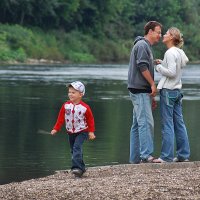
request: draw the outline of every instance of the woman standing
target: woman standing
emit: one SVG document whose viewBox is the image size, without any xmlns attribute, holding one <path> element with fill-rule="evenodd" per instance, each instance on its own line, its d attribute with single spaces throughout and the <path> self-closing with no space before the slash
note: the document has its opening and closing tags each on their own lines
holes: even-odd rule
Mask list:
<svg viewBox="0 0 200 200">
<path fill-rule="evenodd" d="M 164 56 L 164 61 L 156 60 L 157 64 L 155 68 L 162 76 L 161 80 L 159 81 L 158 88 L 160 91 L 160 109 L 162 129 L 162 145 L 161 154 L 159 158 L 154 160 L 155 163 L 172 162 L 172 161 L 177 162 L 189 161 L 190 151 L 189 142 L 186 127 L 183 119 L 182 110 L 182 98 L 183 96 L 181 92 L 182 84 L 181 80 L 182 74 L 182 68 L 187 64 L 188 60 L 187 56 L 181 48 L 183 44 L 183 40 L 182 35 L 179 29 L 172 27 L 166 33 L 163 37 L 163 42 L 168 49 Z M 176 156 L 174 159 L 174 135 L 176 138 Z"/>
</svg>

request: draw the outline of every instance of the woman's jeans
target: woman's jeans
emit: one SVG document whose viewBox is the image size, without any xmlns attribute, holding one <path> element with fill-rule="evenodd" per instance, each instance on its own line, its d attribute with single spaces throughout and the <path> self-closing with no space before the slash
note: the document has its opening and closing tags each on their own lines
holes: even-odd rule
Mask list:
<svg viewBox="0 0 200 200">
<path fill-rule="evenodd" d="M 133 121 L 130 133 L 130 163 L 140 163 L 141 160 L 145 160 L 149 158 L 153 152 L 153 140 L 154 124 L 152 112 L 152 97 L 147 93 L 142 93 L 134 94 L 130 92 L 130 96 L 133 106 Z"/>
<path fill-rule="evenodd" d="M 86 133 L 76 133 L 74 134 L 69 134 L 69 140 L 70 146 L 72 157 L 72 165 L 71 169 L 73 169 L 77 168 L 83 171 L 84 173 L 85 169 L 85 165 L 83 159 L 83 151 L 82 149 L 84 141 L 87 140 L 88 136 L 88 134 Z"/>
<path fill-rule="evenodd" d="M 167 162 L 173 161 L 174 155 L 174 135 L 176 138 L 176 150 L 177 158 L 180 160 L 184 160 L 189 158 L 190 154 L 190 150 L 187 132 L 183 118 L 182 111 L 182 98 L 183 96 L 180 90 L 177 89 L 173 90 L 166 89 L 162 89 L 161 91 L 160 89 L 160 111 L 161 115 L 162 131 L 162 145 L 161 154 L 160 158 Z"/>
</svg>

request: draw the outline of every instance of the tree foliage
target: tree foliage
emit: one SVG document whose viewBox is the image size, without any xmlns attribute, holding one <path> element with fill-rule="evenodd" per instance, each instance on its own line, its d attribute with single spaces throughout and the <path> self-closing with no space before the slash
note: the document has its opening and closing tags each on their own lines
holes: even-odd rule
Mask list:
<svg viewBox="0 0 200 200">
<path fill-rule="evenodd" d="M 62 30 L 68 33 L 75 31 L 90 35 L 96 38 L 101 39 L 105 37 L 111 40 L 116 41 L 120 39 L 128 40 L 138 35 L 143 35 L 143 27 L 146 22 L 150 20 L 156 20 L 162 23 L 164 26 L 163 33 L 171 26 L 175 26 L 181 29 L 184 35 L 186 49 L 190 49 L 189 55 L 193 59 L 197 59 L 200 52 L 200 37 L 198 33 L 200 26 L 199 20 L 200 4 L 199 0 L 150 0 L 152 1 L 146 0 L 45 0 L 41 1 L 33 0 L 0 0 L 0 23 L 17 24 L 27 27 L 39 27 L 45 31 L 54 30 Z"/>
</svg>

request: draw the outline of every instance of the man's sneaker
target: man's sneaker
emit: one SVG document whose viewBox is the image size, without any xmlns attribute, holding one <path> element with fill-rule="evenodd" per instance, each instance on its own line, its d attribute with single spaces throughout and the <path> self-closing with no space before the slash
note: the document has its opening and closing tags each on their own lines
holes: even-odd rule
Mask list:
<svg viewBox="0 0 200 200">
<path fill-rule="evenodd" d="M 154 157 L 152 156 L 150 156 L 146 159 L 142 159 L 140 163 L 152 163 L 154 159 Z"/>
<path fill-rule="evenodd" d="M 165 163 L 167 162 L 160 158 L 157 159 L 155 159 L 154 158 L 153 163 Z"/>
<path fill-rule="evenodd" d="M 173 162 L 189 162 L 189 159 L 180 159 L 177 157 L 176 156 L 173 160 Z"/>
<path fill-rule="evenodd" d="M 81 177 L 82 176 L 84 172 L 81 170 L 77 168 L 73 168 L 75 169 L 72 169 L 72 174 L 76 175 L 74 176 L 77 177 Z"/>
</svg>

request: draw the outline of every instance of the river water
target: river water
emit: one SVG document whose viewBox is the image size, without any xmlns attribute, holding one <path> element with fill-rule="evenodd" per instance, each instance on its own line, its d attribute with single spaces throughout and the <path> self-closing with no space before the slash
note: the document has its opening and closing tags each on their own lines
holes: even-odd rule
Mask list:
<svg viewBox="0 0 200 200">
<path fill-rule="evenodd" d="M 33 178 L 42 177 L 53 173 L 57 170 L 62 170 L 69 169 L 71 165 L 71 157 L 66 133 L 64 128 L 57 136 L 53 137 L 46 133 L 50 132 L 56 120 L 60 107 L 67 99 L 67 91 L 65 85 L 76 80 L 80 80 L 86 85 L 86 94 L 83 100 L 91 106 L 95 119 L 96 129 L 95 133 L 97 137 L 95 141 L 89 141 L 84 144 L 84 159 L 87 167 L 128 163 L 129 155 L 129 134 L 132 118 L 132 107 L 126 87 L 128 65 L 47 65 L 45 66 L 1 66 L 0 69 L 0 184 L 3 184 L 15 181 L 21 181 Z M 189 136 L 191 148 L 191 161 L 200 160 L 200 147 L 198 143 L 200 140 L 200 136 L 199 132 L 200 128 L 199 118 L 200 108 L 200 65 L 190 65 L 183 71 L 183 90 L 184 94 L 183 107 L 184 117 Z M 155 156 L 159 156 L 161 145 L 161 139 L 159 109 L 159 96 L 157 96 L 158 108 L 154 111 L 155 127 Z M 156 73 L 156 82 L 160 77 Z"/>
</svg>

